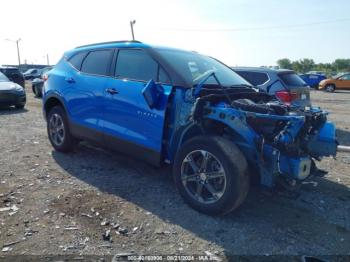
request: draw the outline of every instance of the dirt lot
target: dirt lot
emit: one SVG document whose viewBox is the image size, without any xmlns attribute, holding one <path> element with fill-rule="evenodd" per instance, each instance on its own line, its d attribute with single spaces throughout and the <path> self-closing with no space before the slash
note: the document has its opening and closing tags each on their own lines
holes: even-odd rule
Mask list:
<svg viewBox="0 0 350 262">
<path fill-rule="evenodd" d="M 169 168 L 156 169 L 144 163 L 82 143 L 74 153 L 65 155 L 54 151 L 48 141 L 44 122 L 41 111 L 41 100 L 34 98 L 28 87 L 28 102 L 25 110 L 0 109 L 0 249 L 0 256 L 27 254 L 34 255 L 72 254 L 79 255 L 101 255 L 133 252 L 140 254 L 213 254 L 221 258 L 237 255 L 303 255 L 307 254 L 322 255 L 341 255 L 350 254 L 350 154 L 340 153 L 336 159 L 324 159 L 319 166 L 330 172 L 325 178 L 314 178 L 310 184 L 304 184 L 295 197 L 276 194 L 271 196 L 264 194 L 257 188 L 252 188 L 247 200 L 235 213 L 225 217 L 211 217 L 198 213 L 185 205 L 173 185 Z M 312 95 L 313 103 L 331 111 L 330 119 L 337 123 L 340 144 L 350 145 L 350 93 L 338 92 L 331 94 L 314 91 Z M 104 235 L 110 229 L 110 238 Z"/>
</svg>

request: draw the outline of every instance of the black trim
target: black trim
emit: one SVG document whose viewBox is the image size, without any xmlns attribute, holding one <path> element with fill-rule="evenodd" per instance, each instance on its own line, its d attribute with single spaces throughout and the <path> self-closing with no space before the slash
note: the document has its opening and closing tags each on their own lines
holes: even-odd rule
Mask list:
<svg viewBox="0 0 350 262">
<path fill-rule="evenodd" d="M 104 146 L 114 151 L 116 151 L 127 155 L 132 157 L 133 158 L 147 162 L 155 166 L 159 167 L 161 164 L 161 153 L 145 147 L 116 137 L 111 135 L 105 134 L 104 135 Z"/>
</svg>

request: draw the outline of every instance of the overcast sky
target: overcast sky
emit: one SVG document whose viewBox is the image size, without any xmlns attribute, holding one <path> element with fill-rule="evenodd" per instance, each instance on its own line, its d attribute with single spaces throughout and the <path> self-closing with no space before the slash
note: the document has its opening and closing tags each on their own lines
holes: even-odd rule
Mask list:
<svg viewBox="0 0 350 262">
<path fill-rule="evenodd" d="M 69 0 L 30 0 L 1 1 L 0 64 L 17 64 L 17 56 L 15 44 L 4 39 L 23 39 L 20 43 L 21 61 L 31 63 L 46 63 L 46 54 L 49 54 L 51 64 L 56 63 L 64 51 L 79 45 L 103 41 L 131 39 L 129 21 L 135 19 L 135 39 L 148 43 L 193 50 L 216 57 L 229 65 L 249 66 L 274 65 L 279 58 L 287 57 L 291 59 L 312 58 L 317 62 L 330 62 L 337 58 L 350 58 L 350 0 L 295 0 L 291 1 L 269 0 L 173 0 L 148 0 L 144 1 L 94 0 L 77 1 Z"/>
</svg>

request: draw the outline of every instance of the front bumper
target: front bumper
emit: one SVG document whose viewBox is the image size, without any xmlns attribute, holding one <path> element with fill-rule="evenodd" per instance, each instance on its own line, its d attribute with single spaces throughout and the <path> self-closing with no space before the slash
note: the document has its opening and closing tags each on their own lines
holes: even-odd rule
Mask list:
<svg viewBox="0 0 350 262">
<path fill-rule="evenodd" d="M 2 106 L 21 105 L 25 104 L 26 102 L 26 96 L 25 92 L 4 91 L 3 91 L 0 91 L 0 105 Z"/>
</svg>

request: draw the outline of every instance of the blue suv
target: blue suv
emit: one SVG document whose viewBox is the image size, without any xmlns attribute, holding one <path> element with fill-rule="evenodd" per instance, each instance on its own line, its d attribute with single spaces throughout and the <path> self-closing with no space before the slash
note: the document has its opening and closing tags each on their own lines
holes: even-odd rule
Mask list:
<svg viewBox="0 0 350 262">
<path fill-rule="evenodd" d="M 294 111 L 268 94 L 257 90 L 227 66 L 215 59 L 192 52 L 169 48 L 151 46 L 135 41 L 94 44 L 78 47 L 65 53 L 57 65 L 48 73 L 43 92 L 43 109 L 47 124 L 48 137 L 53 147 L 60 152 L 70 152 L 80 140 L 87 140 L 146 161 L 154 165 L 172 164 L 175 184 L 184 200 L 196 210 L 209 214 L 225 214 L 237 208 L 244 200 L 248 192 L 251 178 L 257 178 L 260 184 L 271 188 L 282 181 L 292 184 L 305 179 L 317 171 L 315 160 L 320 160 L 323 156 L 336 155 L 335 125 L 327 121 L 325 112 L 317 108 Z"/>
</svg>

